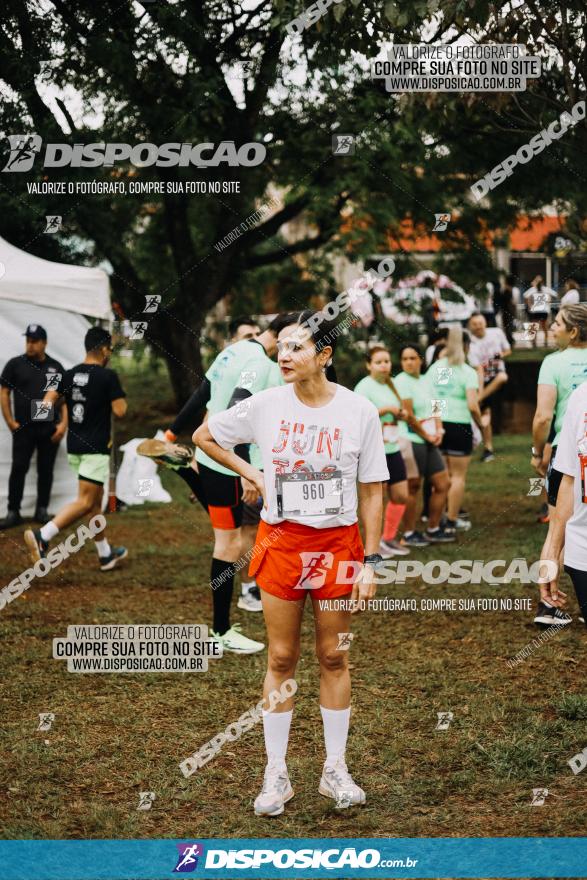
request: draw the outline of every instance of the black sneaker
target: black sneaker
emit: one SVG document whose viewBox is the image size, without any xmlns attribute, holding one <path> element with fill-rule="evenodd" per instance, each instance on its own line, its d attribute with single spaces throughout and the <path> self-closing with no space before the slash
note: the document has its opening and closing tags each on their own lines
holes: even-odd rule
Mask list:
<svg viewBox="0 0 587 880">
<path fill-rule="evenodd" d="M 113 547 L 108 557 L 100 557 L 99 561 L 101 570 L 106 571 L 114 569 L 118 563 L 128 556 L 128 550 L 123 547 Z"/>
<path fill-rule="evenodd" d="M 427 537 L 419 531 L 414 531 L 409 535 L 404 534 L 401 540 L 402 545 L 419 548 L 426 547 L 430 543 Z"/>
<path fill-rule="evenodd" d="M 447 543 L 456 541 L 456 531 L 449 532 L 443 528 L 439 528 L 433 531 L 426 529 L 425 536 L 430 543 Z"/>
<path fill-rule="evenodd" d="M 550 607 L 540 600 L 537 607 L 537 612 L 533 623 L 544 626 L 564 626 L 572 623 L 572 618 L 566 613 L 555 607 Z"/>
<path fill-rule="evenodd" d="M 0 523 L 0 529 L 6 529 L 14 527 L 20 525 L 23 521 L 18 511 L 14 511 L 8 510 L 6 516 Z"/>
<path fill-rule="evenodd" d="M 52 519 L 52 515 L 49 513 L 47 508 L 41 507 L 37 507 L 35 511 L 34 518 L 35 521 L 44 525 Z"/>
<path fill-rule="evenodd" d="M 495 453 L 491 450 L 485 449 L 480 460 L 484 463 L 492 462 L 495 458 Z"/>
<path fill-rule="evenodd" d="M 45 558 L 49 547 L 49 542 L 43 540 L 41 536 L 40 530 L 35 530 L 27 529 L 24 533 L 24 540 L 27 547 L 34 562 L 38 562 L 41 558 Z"/>
</svg>

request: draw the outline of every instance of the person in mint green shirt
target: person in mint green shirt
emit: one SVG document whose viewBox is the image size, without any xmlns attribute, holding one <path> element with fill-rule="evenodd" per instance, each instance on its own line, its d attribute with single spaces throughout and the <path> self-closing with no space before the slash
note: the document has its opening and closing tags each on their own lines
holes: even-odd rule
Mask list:
<svg viewBox="0 0 587 880">
<path fill-rule="evenodd" d="M 457 528 L 467 529 L 471 526 L 458 517 L 464 494 L 467 474 L 473 448 L 472 418 L 481 430 L 481 414 L 479 404 L 479 378 L 477 372 L 465 362 L 470 337 L 459 325 L 450 327 L 444 356 L 430 366 L 426 376 L 430 393 L 430 415 L 438 415 L 442 420 L 444 432 L 440 446 L 449 473 L 450 483 L 447 501 L 447 522 L 446 531 L 454 534 Z"/>
<path fill-rule="evenodd" d="M 587 305 L 579 303 L 561 307 L 551 327 L 559 351 L 546 356 L 542 362 L 538 378 L 537 405 L 533 423 L 533 441 L 531 465 L 541 477 L 546 476 L 546 488 L 551 517 L 556 503 L 562 474 L 553 467 L 555 455 L 569 398 L 573 391 L 587 380 Z M 552 451 L 549 456 L 547 440 L 553 419 L 554 437 L 552 441 Z"/>
<path fill-rule="evenodd" d="M 403 371 L 394 378 L 394 383 L 402 399 L 402 405 L 409 415 L 413 415 L 416 421 L 409 427 L 406 421 L 407 438 L 411 443 L 417 467 L 417 476 L 408 480 L 409 497 L 404 516 L 404 531 L 403 540 L 407 546 L 423 547 L 431 543 L 447 543 L 455 540 L 454 534 L 449 534 L 439 525 L 445 508 L 449 486 L 449 478 L 445 462 L 439 450 L 442 436 L 442 420 L 438 417 L 431 417 L 431 395 L 428 378 L 421 375 L 423 356 L 416 344 L 406 344 L 400 350 L 400 363 Z M 417 514 L 417 503 L 423 479 L 429 480 L 432 489 L 428 513 L 428 526 L 424 534 L 416 530 Z"/>
<path fill-rule="evenodd" d="M 394 540 L 408 500 L 408 487 L 406 469 L 398 443 L 401 421 L 405 416 L 399 397 L 393 391 L 390 384 L 391 370 L 391 354 L 384 346 L 374 346 L 368 352 L 366 358 L 368 375 L 358 382 L 353 391 L 369 399 L 378 410 L 381 424 L 389 476 L 386 490 L 389 500 L 386 508 L 383 535 L 380 546 L 381 555 L 388 559 L 393 555 L 405 555 L 410 551 Z"/>
</svg>

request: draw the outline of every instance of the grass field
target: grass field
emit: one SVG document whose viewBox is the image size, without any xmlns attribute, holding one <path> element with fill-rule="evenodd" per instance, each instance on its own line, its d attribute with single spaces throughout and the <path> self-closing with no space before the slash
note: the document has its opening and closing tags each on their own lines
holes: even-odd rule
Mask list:
<svg viewBox="0 0 587 880">
<path fill-rule="evenodd" d="M 94 548 L 86 547 L 0 612 L 3 675 L 0 825 L 3 838 L 142 838 L 456 836 L 577 836 L 585 834 L 587 814 L 587 772 L 575 776 L 566 762 L 587 745 L 587 689 L 585 685 L 585 630 L 576 620 L 513 669 L 506 662 L 538 635 L 530 611 L 433 613 L 370 613 L 357 617 L 351 654 L 354 687 L 349 766 L 369 796 L 365 808 L 340 812 L 317 793 L 323 751 L 311 610 L 307 606 L 288 765 L 296 794 L 283 816 L 271 822 L 254 818 L 251 805 L 261 783 L 264 753 L 260 726 L 250 731 L 187 780 L 177 765 L 257 702 L 267 655 L 223 657 L 202 674 L 76 675 L 66 671 L 64 662 L 51 659 L 52 638 L 65 635 L 68 624 L 211 622 L 209 579 L 210 529 L 203 513 L 188 503 L 185 485 L 168 471 L 163 478 L 175 501 L 169 505 L 146 505 L 112 517 L 110 536 L 131 551 L 125 567 L 103 575 L 97 568 Z M 528 436 L 497 437 L 498 460 L 489 465 L 473 464 L 466 501 L 474 526 L 455 546 L 419 552 L 419 559 L 536 559 L 546 529 L 534 519 L 539 500 L 528 496 Z M 536 590 L 532 585 L 428 586 L 415 582 L 380 588 L 380 595 L 399 597 L 530 597 L 535 608 Z M 161 410 L 174 408 L 152 381 L 132 405 L 124 436 L 148 433 L 162 421 Z M 2 584 L 29 566 L 19 530 L 0 533 Z M 234 617 L 251 636 L 264 640 L 263 616 L 235 610 Z M 139 791 L 155 791 L 156 799 L 150 812 L 137 811 Z M 56 713 L 50 732 L 37 731 L 39 712 Z M 532 788 L 549 788 L 545 807 L 531 806 Z M 455 713 L 448 731 L 435 730 L 438 711 Z"/>
</svg>

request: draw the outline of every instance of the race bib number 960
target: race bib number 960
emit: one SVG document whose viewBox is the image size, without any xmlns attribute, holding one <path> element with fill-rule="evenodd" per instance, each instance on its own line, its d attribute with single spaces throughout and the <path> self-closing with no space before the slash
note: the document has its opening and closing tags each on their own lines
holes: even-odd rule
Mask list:
<svg viewBox="0 0 587 880">
<path fill-rule="evenodd" d="M 342 474 L 339 470 L 329 473 L 321 473 L 309 474 L 302 472 L 276 475 L 276 484 L 278 508 L 278 514 L 286 518 L 291 515 L 304 516 L 320 516 L 338 514 L 342 507 Z"/>
</svg>

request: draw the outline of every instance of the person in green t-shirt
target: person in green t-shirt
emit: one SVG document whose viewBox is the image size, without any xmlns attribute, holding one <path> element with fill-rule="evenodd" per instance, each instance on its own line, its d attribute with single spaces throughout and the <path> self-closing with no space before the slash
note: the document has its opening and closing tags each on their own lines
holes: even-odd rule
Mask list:
<svg viewBox="0 0 587 880">
<path fill-rule="evenodd" d="M 560 350 L 545 357 L 540 368 L 537 391 L 537 405 L 533 423 L 533 440 L 531 464 L 540 477 L 546 477 L 546 487 L 550 518 L 556 505 L 562 474 L 552 466 L 569 398 L 575 388 L 587 381 L 587 304 L 574 304 L 561 307 L 551 327 L 556 345 Z M 554 436 L 551 455 L 547 457 L 545 448 L 553 419 Z"/>
<path fill-rule="evenodd" d="M 454 533 L 457 528 L 464 529 L 470 528 L 470 523 L 459 519 L 458 515 L 464 495 L 467 471 L 470 463 L 473 446 L 472 418 L 481 430 L 481 414 L 479 404 L 479 380 L 477 372 L 465 362 L 470 336 L 458 325 L 450 328 L 444 357 L 432 364 L 427 374 L 430 393 L 431 415 L 441 416 L 444 432 L 440 447 L 446 462 L 450 480 L 447 504 L 447 531 Z"/>
<path fill-rule="evenodd" d="M 400 434 L 400 423 L 405 417 L 400 398 L 394 392 L 391 380 L 391 354 L 385 347 L 376 345 L 369 350 L 366 356 L 368 375 L 358 382 L 353 391 L 370 400 L 378 410 L 381 424 L 389 476 L 387 483 L 387 492 L 389 500 L 385 514 L 385 521 L 380 548 L 381 555 L 385 558 L 395 555 L 407 555 L 410 551 L 394 539 L 403 515 L 408 498 L 408 487 L 406 469 L 398 442 Z"/>
<path fill-rule="evenodd" d="M 442 422 L 440 418 L 431 416 L 431 394 L 426 376 L 421 375 L 423 357 L 417 345 L 410 343 L 400 348 L 400 363 L 403 371 L 393 380 L 401 396 L 404 409 L 415 417 L 416 423 L 407 427 L 407 438 L 411 442 L 419 476 L 408 480 L 409 498 L 404 517 L 404 530 L 403 541 L 407 546 L 426 547 L 430 542 L 441 543 L 455 541 L 455 534 L 449 534 L 439 525 L 445 508 L 449 486 L 449 480 L 447 468 L 439 449 L 442 437 Z M 418 495 L 424 478 L 430 481 L 432 489 L 429 505 L 428 526 L 424 534 L 416 530 Z"/>
</svg>

